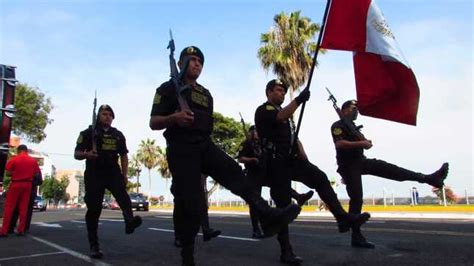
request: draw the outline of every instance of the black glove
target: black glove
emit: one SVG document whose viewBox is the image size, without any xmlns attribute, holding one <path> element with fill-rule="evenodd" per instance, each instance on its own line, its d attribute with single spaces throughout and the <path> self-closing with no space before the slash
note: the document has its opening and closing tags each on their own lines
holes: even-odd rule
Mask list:
<svg viewBox="0 0 474 266">
<path fill-rule="evenodd" d="M 295 99 L 296 103 L 299 105 L 304 102 L 308 101 L 310 97 L 310 93 L 309 89 L 304 89 L 304 90 L 300 92 L 300 93 Z"/>
</svg>

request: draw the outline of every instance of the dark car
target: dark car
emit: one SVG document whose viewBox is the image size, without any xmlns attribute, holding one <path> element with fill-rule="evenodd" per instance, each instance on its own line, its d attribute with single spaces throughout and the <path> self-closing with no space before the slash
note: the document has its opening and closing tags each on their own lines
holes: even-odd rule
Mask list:
<svg viewBox="0 0 474 266">
<path fill-rule="evenodd" d="M 46 211 L 46 204 L 44 200 L 41 196 L 36 196 L 33 203 L 33 210 Z"/>
<path fill-rule="evenodd" d="M 145 196 L 141 193 L 131 193 L 129 194 L 131 201 L 132 209 L 148 211 L 149 209 L 149 203 Z"/>
</svg>

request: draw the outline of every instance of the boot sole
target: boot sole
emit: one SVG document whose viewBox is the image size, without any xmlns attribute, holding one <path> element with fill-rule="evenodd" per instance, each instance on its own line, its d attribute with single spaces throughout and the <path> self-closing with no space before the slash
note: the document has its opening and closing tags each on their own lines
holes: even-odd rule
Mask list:
<svg viewBox="0 0 474 266">
<path fill-rule="evenodd" d="M 295 219 L 296 219 L 299 214 L 301 210 L 301 208 L 297 205 L 292 204 L 289 209 L 283 216 L 281 221 L 265 226 L 265 227 L 262 238 L 268 238 L 273 236 L 278 233 L 281 229 L 281 227 L 289 224 Z"/>
<path fill-rule="evenodd" d="M 339 232 L 342 233 L 348 232 L 352 227 L 352 226 L 356 226 L 359 227 L 368 221 L 370 218 L 371 217 L 369 213 L 364 213 L 360 214 L 358 219 L 356 220 L 351 224 L 340 226 L 338 228 Z"/>
</svg>

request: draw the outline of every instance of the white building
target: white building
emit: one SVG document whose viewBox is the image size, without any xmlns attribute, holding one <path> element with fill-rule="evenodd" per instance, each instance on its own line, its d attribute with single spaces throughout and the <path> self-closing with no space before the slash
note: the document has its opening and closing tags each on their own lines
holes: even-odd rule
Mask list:
<svg viewBox="0 0 474 266">
<path fill-rule="evenodd" d="M 36 151 L 29 149 L 28 154 L 32 157 L 36 159 L 39 165 L 43 178 L 48 177 L 52 177 L 56 175 L 56 168 L 53 163 L 52 159 L 45 153 L 43 152 Z"/>
</svg>

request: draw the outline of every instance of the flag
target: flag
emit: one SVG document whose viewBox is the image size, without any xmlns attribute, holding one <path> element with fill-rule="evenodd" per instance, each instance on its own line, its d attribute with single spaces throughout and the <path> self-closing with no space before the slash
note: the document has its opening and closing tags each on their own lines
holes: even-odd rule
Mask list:
<svg viewBox="0 0 474 266">
<path fill-rule="evenodd" d="M 358 105 L 361 114 L 374 117 L 412 125 L 416 125 L 416 121 L 419 99 L 419 90 L 415 75 L 401 51 L 398 44 L 381 11 L 373 0 L 330 0 L 327 17 L 320 47 L 325 49 L 346 50 L 355 52 L 353 58 Z"/>
</svg>

